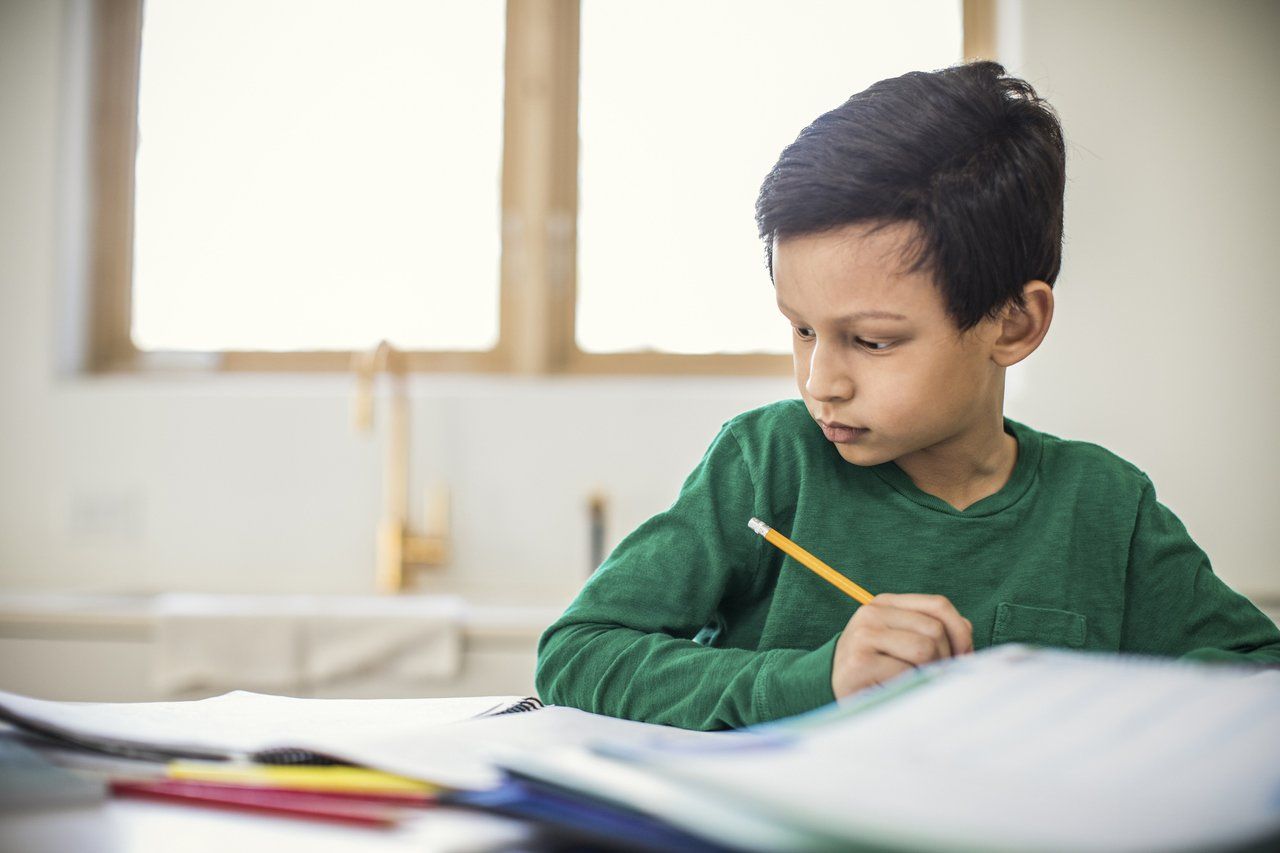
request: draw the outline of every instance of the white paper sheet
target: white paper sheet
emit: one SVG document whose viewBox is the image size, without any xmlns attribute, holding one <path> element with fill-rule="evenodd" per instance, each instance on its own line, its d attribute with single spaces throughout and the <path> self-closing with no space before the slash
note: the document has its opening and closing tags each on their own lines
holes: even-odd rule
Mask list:
<svg viewBox="0 0 1280 853">
<path fill-rule="evenodd" d="M 536 711 L 488 717 L 422 731 L 408 738 L 395 731 L 363 733 L 342 739 L 341 754 L 351 760 L 388 771 L 462 788 L 482 789 L 498 785 L 502 776 L 495 759 L 514 750 L 539 752 L 603 741 L 620 741 L 628 743 L 704 743 L 738 736 L 733 732 L 699 732 L 608 717 L 561 706 L 549 706 Z M 325 744 L 319 741 L 305 744 L 317 749 Z"/>
<path fill-rule="evenodd" d="M 0 703 L 11 711 L 67 731 L 139 743 L 243 753 L 284 747 L 314 750 L 356 763 L 453 787 L 480 789 L 498 785 L 503 777 L 492 756 L 508 748 L 535 749 L 580 745 L 597 740 L 621 740 L 631 743 L 708 741 L 734 733 L 703 733 L 612 718 L 561 707 L 490 716 L 482 716 L 521 701 L 519 696 L 372 700 L 302 699 L 239 691 L 204 700 L 156 703 L 86 703 L 46 701 L 0 691 Z"/>
<path fill-rule="evenodd" d="M 415 699 L 305 699 L 237 691 L 198 701 L 143 703 L 94 703 L 49 701 L 0 691 L 0 704 L 16 714 L 69 732 L 146 744 L 241 753 L 279 747 L 300 747 L 313 744 L 334 752 L 368 738 L 410 741 L 435 727 L 466 720 L 519 701 L 525 697 L 509 696 Z"/>
<path fill-rule="evenodd" d="M 1166 660 L 1002 647 L 941 666 L 932 681 L 847 717 L 830 716 L 809 728 L 791 722 L 792 738 L 735 750 L 638 749 L 621 742 L 603 745 L 601 751 L 702 789 L 736 797 L 747 807 L 832 839 L 863 839 L 947 849 L 1162 851 L 1201 849 L 1280 831 L 1280 671 L 1217 667 Z"/>
</svg>

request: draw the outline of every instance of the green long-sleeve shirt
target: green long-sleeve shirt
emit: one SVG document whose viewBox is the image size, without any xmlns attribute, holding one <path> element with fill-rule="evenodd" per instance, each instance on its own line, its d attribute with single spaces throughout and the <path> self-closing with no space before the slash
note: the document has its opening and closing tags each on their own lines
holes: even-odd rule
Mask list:
<svg viewBox="0 0 1280 853">
<path fill-rule="evenodd" d="M 1140 469 L 1098 445 L 1056 437 L 1004 418 L 1005 430 L 1019 441 L 1014 471 L 1001 490 L 960 510 L 923 491 L 893 461 L 865 468 L 846 462 L 809 416 L 801 400 L 791 398 L 745 412 L 725 423 L 669 508 L 650 518 L 622 540 L 539 642 L 536 683 L 543 701 L 619 717 L 696 729 L 740 727 L 807 711 L 835 700 L 830 681 L 835 642 L 858 604 L 749 530 L 748 519 L 758 517 L 873 593 L 928 593 L 946 596 L 973 624 L 975 648 L 1007 642 L 1204 658 L 1280 662 L 1280 629 L 1252 603 L 1223 583 L 1177 517 L 1157 499 L 1153 483 Z"/>
</svg>

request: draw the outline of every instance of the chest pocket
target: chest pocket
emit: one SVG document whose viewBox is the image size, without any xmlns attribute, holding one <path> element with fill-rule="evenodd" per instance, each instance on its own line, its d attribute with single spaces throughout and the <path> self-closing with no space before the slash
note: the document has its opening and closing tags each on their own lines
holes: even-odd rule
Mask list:
<svg viewBox="0 0 1280 853">
<path fill-rule="evenodd" d="M 1000 602 L 997 607 L 991 645 L 1006 643 L 1025 643 L 1035 645 L 1074 648 L 1084 648 L 1086 636 L 1086 619 L 1084 615 L 1070 611 Z"/>
</svg>

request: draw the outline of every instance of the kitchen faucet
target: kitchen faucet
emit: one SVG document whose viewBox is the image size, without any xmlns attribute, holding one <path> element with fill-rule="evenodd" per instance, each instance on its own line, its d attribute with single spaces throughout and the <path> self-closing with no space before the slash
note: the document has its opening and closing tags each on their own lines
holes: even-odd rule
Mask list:
<svg viewBox="0 0 1280 853">
<path fill-rule="evenodd" d="M 354 425 L 357 432 L 370 432 L 373 426 L 374 384 L 377 372 L 386 373 L 390 381 L 388 437 L 385 446 L 383 470 L 383 512 L 376 531 L 376 589 L 381 593 L 402 593 L 412 588 L 411 568 L 442 567 L 447 564 L 450 552 L 448 537 L 448 490 L 442 486 L 437 489 L 427 513 L 427 535 L 417 535 L 407 525 L 409 441 L 408 399 L 402 354 L 387 341 L 383 339 L 374 349 L 355 353 L 352 366 L 357 375 L 357 391 L 354 403 Z"/>
</svg>

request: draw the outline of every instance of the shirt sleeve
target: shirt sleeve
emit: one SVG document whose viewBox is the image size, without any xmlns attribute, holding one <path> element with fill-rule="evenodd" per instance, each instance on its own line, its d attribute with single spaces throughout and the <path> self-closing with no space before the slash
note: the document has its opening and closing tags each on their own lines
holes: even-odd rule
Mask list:
<svg viewBox="0 0 1280 853">
<path fill-rule="evenodd" d="M 1194 542 L 1178 517 L 1157 499 L 1154 484 L 1145 476 L 1130 549 L 1126 589 L 1126 610 L 1122 634 L 1122 650 L 1214 661 L 1262 664 L 1280 664 L 1280 628 L 1245 597 L 1217 577 L 1205 552 Z"/>
<path fill-rule="evenodd" d="M 705 646 L 692 639 L 713 620 L 723 600 L 751 587 L 766 543 L 747 526 L 750 518 L 761 513 L 755 488 L 740 446 L 726 422 L 683 485 L 674 503 L 626 536 L 590 578 L 563 615 L 542 634 L 537 648 L 536 687 L 543 701 L 616 717 L 701 730 L 737 728 L 799 713 L 835 701 L 829 678 L 837 635 L 817 649 L 747 649 Z"/>
</svg>

